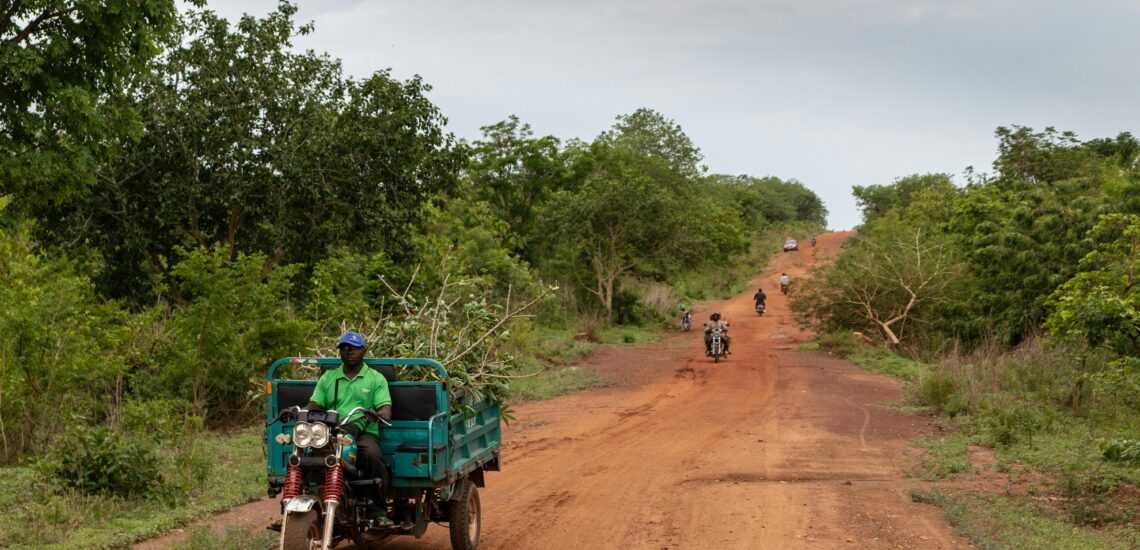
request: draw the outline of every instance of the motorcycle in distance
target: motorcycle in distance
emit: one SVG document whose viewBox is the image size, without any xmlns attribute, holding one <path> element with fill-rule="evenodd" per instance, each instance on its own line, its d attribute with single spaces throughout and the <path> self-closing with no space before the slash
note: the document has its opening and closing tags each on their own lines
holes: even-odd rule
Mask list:
<svg viewBox="0 0 1140 550">
<path fill-rule="evenodd" d="M 757 314 L 761 316 L 764 314 L 765 310 L 765 306 L 763 303 L 757 302 L 756 305 L 755 309 Z"/>
<path fill-rule="evenodd" d="M 710 336 L 711 342 L 709 348 L 708 355 L 714 358 L 714 363 L 718 363 L 722 358 L 726 358 L 726 353 L 721 329 L 715 328 L 710 331 Z"/>
<path fill-rule="evenodd" d="M 816 246 L 816 236 L 812 236 L 811 239 L 811 246 L 814 247 Z"/>
<path fill-rule="evenodd" d="M 781 288 L 781 293 L 786 295 L 788 292 L 790 283 L 786 282 L 781 282 L 780 286 Z"/>
<path fill-rule="evenodd" d="M 680 324 L 680 329 L 685 332 L 689 331 L 691 327 L 691 312 L 686 311 L 681 319 Z"/>
</svg>

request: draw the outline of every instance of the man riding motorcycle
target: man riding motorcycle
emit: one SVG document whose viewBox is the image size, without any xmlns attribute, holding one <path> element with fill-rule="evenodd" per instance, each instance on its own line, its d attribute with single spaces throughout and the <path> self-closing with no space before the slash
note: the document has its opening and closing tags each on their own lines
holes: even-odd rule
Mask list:
<svg viewBox="0 0 1140 550">
<path fill-rule="evenodd" d="M 713 312 L 710 317 L 710 321 L 704 324 L 704 337 L 706 348 L 706 355 L 711 355 L 712 333 L 713 329 L 720 329 L 724 348 L 724 356 L 728 354 L 731 341 L 731 337 L 728 334 L 728 322 L 722 319 L 719 312 Z"/>
<path fill-rule="evenodd" d="M 790 285 L 790 278 L 786 273 L 782 273 L 779 280 L 781 288 L 781 292 L 785 294 L 788 292 Z"/>
<path fill-rule="evenodd" d="M 761 287 L 757 291 L 754 295 L 754 300 L 757 307 L 765 307 L 766 303 L 766 295 Z"/>
<path fill-rule="evenodd" d="M 349 331 L 340 338 L 337 345 L 342 363 L 341 367 L 328 371 L 321 376 L 305 410 L 335 410 L 344 417 L 357 406 L 376 410 L 385 421 L 391 418 L 391 399 L 387 381 L 384 376 L 375 370 L 362 367 L 367 345 L 361 333 Z M 383 479 L 386 491 L 389 476 L 381 455 L 378 426 L 374 423 L 362 423 L 357 426 L 358 433 L 356 439 L 359 456 L 357 463 L 365 474 L 371 477 Z M 373 494 L 368 512 L 375 526 L 386 526 L 392 523 L 386 516 L 383 494 Z"/>
</svg>

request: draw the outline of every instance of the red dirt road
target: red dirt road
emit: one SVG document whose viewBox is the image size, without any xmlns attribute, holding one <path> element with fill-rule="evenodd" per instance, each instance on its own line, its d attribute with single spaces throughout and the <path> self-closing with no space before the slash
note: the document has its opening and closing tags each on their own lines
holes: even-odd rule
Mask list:
<svg viewBox="0 0 1140 550">
<path fill-rule="evenodd" d="M 605 349 L 591 357 L 587 364 L 612 384 L 606 387 L 516 407 L 518 420 L 504 430 L 503 471 L 487 473 L 487 487 L 481 491 L 483 514 L 481 549 L 629 549 L 972 548 L 968 541 L 954 534 L 935 507 L 911 502 L 909 491 L 925 482 L 905 478 L 899 469 L 911 453 L 907 441 L 932 431 L 927 419 L 903 415 L 886 407 L 900 397 L 895 380 L 861 371 L 848 362 L 821 354 L 794 352 L 791 348 L 811 335 L 796 329 L 776 280 L 782 271 L 801 278 L 810 264 L 837 253 L 845 232 L 820 235 L 818 247 L 777 255 L 748 292 L 727 301 L 699 304 L 693 332 L 670 334 L 654 345 Z M 715 308 L 731 322 L 732 356 L 717 365 L 704 356 L 699 325 Z M 237 523 L 264 526 L 279 508 L 268 498 L 215 518 L 215 524 Z M 431 525 L 424 539 L 394 538 L 379 546 L 385 549 L 450 549 L 446 528 Z M 761 318 L 754 313 L 750 296 L 758 284 L 768 293 L 768 312 Z M 135 548 L 157 548 L 169 544 L 165 538 Z"/>
</svg>

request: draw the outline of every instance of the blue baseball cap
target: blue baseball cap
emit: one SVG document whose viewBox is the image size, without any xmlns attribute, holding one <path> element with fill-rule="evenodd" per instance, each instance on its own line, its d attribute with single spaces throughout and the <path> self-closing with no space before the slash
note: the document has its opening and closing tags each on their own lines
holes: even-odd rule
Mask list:
<svg viewBox="0 0 1140 550">
<path fill-rule="evenodd" d="M 343 346 L 348 345 L 361 348 L 366 347 L 364 337 L 358 332 L 349 331 L 343 334 L 340 338 L 336 347 L 339 349 Z"/>
</svg>

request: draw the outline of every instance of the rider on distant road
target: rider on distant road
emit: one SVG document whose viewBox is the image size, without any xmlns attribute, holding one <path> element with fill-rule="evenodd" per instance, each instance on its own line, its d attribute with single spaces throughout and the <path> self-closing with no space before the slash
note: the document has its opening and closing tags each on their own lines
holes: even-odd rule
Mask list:
<svg viewBox="0 0 1140 550">
<path fill-rule="evenodd" d="M 713 312 L 710 317 L 710 321 L 704 324 L 704 336 L 706 347 L 706 355 L 711 354 L 712 330 L 719 328 L 721 331 L 722 339 L 724 346 L 724 354 L 727 356 L 732 338 L 728 334 L 728 322 L 722 319 L 719 312 Z"/>
<path fill-rule="evenodd" d="M 787 273 L 782 273 L 779 280 L 782 292 L 786 293 L 790 285 L 790 278 Z"/>
<path fill-rule="evenodd" d="M 766 295 L 761 287 L 757 291 L 754 295 L 754 300 L 757 306 L 765 306 L 766 299 Z"/>
</svg>

